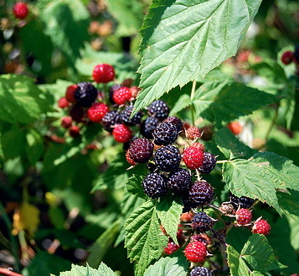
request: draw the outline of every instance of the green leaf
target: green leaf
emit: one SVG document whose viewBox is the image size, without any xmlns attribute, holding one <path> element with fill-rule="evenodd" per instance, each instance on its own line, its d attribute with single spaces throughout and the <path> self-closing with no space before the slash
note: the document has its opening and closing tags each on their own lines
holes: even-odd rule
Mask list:
<svg viewBox="0 0 299 276">
<path fill-rule="evenodd" d="M 168 241 L 168 238 L 162 234 L 159 221 L 154 203 L 151 201 L 147 201 L 131 214 L 129 218 L 127 219 L 125 227 L 126 229 L 126 235 L 125 246 L 128 250 L 128 256 L 131 261 L 136 261 L 136 270 L 135 272 L 136 276 L 142 276 L 145 270 L 152 261 L 156 260 L 162 255 L 163 249 L 166 245 Z"/>
<path fill-rule="evenodd" d="M 41 114 L 50 111 L 50 107 L 47 101 L 43 92 L 33 83 L 33 79 L 22 75 L 8 75 L 1 75 L 0 78 L 0 120 L 7 121 L 5 122 L 13 123 L 17 122 L 27 124 L 31 123 L 35 120 L 40 118 Z"/>
<path fill-rule="evenodd" d="M 26 138 L 27 142 L 26 149 L 27 156 L 30 162 L 34 165 L 40 158 L 43 154 L 44 148 L 44 141 L 43 136 L 35 129 L 31 128 L 27 131 L 26 136 Z"/>
<path fill-rule="evenodd" d="M 142 175 L 137 175 L 133 174 L 127 181 L 126 186 L 127 191 L 134 195 L 136 195 L 141 198 L 148 198 L 144 192 L 141 184 L 144 178 L 144 176 Z"/>
<path fill-rule="evenodd" d="M 290 216 L 291 217 L 298 222 L 299 222 L 299 192 L 291 189 L 288 189 L 288 193 L 279 193 L 277 194 L 280 207 L 286 215 Z"/>
<path fill-rule="evenodd" d="M 172 116 L 177 113 L 184 109 L 192 104 L 192 102 L 190 96 L 187 94 L 182 94 L 178 99 L 176 103 L 172 109 L 171 108 L 170 116 Z"/>
<path fill-rule="evenodd" d="M 241 252 L 241 256 L 253 269 L 264 273 L 270 270 L 284 268 L 287 267 L 278 262 L 274 254 L 273 250 L 269 244 L 265 236 L 257 234 L 252 235 L 244 246 Z"/>
<path fill-rule="evenodd" d="M 273 95 L 264 92 L 254 88 L 249 87 L 241 83 L 234 82 L 230 80 L 222 81 L 224 80 L 215 80 L 213 81 L 209 81 L 203 84 L 195 93 L 194 102 L 194 106 L 198 114 L 209 121 L 219 123 L 232 121 L 242 116 L 251 114 L 254 111 L 260 108 L 268 105 L 279 100 Z M 258 97 L 259 101 L 255 101 Z"/>
<path fill-rule="evenodd" d="M 87 267 L 72 264 L 72 267 L 70 271 L 60 273 L 59 276 L 116 276 L 116 275 L 107 265 L 102 262 L 101 262 L 100 266 L 96 269 L 89 267 L 88 262 L 86 266 Z"/>
<path fill-rule="evenodd" d="M 233 135 L 228 129 L 229 128 L 224 127 L 216 132 L 215 136 L 215 140 L 217 145 L 220 150 L 225 156 L 227 158 L 230 160 L 237 158 L 248 158 L 252 156 L 253 154 L 257 152 L 257 151 L 252 149 L 246 145 L 244 144 Z"/>
<path fill-rule="evenodd" d="M 154 0 L 150 8 L 141 29 L 141 34 L 143 38 L 140 48 L 140 52 L 142 56 L 141 64 L 139 68 L 141 75 L 141 81 L 140 85 L 143 90 L 138 96 L 135 106 L 136 111 L 146 106 L 154 100 L 162 96 L 164 93 L 177 86 L 181 87 L 200 76 L 204 76 L 211 70 L 219 65 L 225 60 L 236 53 L 244 36 L 256 13 L 261 2 L 260 0 L 247 1 L 245 0 L 240 1 L 216 0 L 205 1 L 201 0 L 186 1 L 174 0 L 168 1 Z"/>
<path fill-rule="evenodd" d="M 172 238 L 174 242 L 178 244 L 177 236 L 178 226 L 178 225 L 180 221 L 180 216 L 182 212 L 182 204 L 180 200 L 178 199 L 166 198 L 156 203 L 156 210 L 159 220 L 160 218 L 161 224 L 164 228 L 167 234 Z"/>
<path fill-rule="evenodd" d="M 142 3 L 137 0 L 130 1 L 120 0 L 107 0 L 107 6 L 108 10 L 112 15 L 118 22 L 118 26 L 116 30 L 116 35 L 123 36 L 128 36 L 135 35 L 139 29 L 142 23 L 143 15 Z"/>
<path fill-rule="evenodd" d="M 84 41 L 88 40 L 89 13 L 80 0 L 54 0 L 47 3 L 41 11 L 40 17 L 45 25 L 44 33 L 51 38 L 53 44 L 63 52 L 67 58 L 68 62 L 72 65 L 74 65 L 77 58 L 80 57 L 80 49 L 84 48 Z"/>
<path fill-rule="evenodd" d="M 240 255 L 232 246 L 228 246 L 227 249 L 227 253 L 228 265 L 230 268 L 230 272 L 232 276 L 241 276 L 239 275 L 245 276 L 249 276 L 249 270 L 245 262 L 241 257 L 240 259 Z"/>
<path fill-rule="evenodd" d="M 122 221 L 118 220 L 111 225 L 111 227 L 106 230 L 95 242 L 88 250 L 90 253 L 88 257 L 87 261 L 92 267 L 96 267 L 99 265 L 105 254 L 113 244 L 120 230 L 121 222 Z"/>
<path fill-rule="evenodd" d="M 274 207 L 280 214 L 283 210 L 280 208 L 276 192 L 276 189 L 285 189 L 289 188 L 298 190 L 297 179 L 296 181 L 299 172 L 299 168 L 294 165 L 291 160 L 280 156 L 270 152 L 262 152 L 255 154 L 250 160 L 237 159 L 223 164 L 223 177 L 229 189 L 237 196 L 241 196 L 245 195 L 251 198 L 257 198 L 263 202 L 265 202 Z"/>
<path fill-rule="evenodd" d="M 186 276 L 188 271 L 188 265 L 185 261 L 184 263 L 177 257 L 165 257 L 167 258 L 162 258 L 154 264 L 152 265 L 145 271 L 144 276 L 153 276 L 151 275 L 160 276 Z"/>
</svg>

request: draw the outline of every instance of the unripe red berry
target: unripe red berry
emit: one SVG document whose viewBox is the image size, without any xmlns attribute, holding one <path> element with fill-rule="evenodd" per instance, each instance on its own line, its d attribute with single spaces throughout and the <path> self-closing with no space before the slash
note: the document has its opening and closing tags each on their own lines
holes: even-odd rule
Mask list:
<svg viewBox="0 0 299 276">
<path fill-rule="evenodd" d="M 122 87 L 114 91 L 113 96 L 113 100 L 117 105 L 121 105 L 124 104 L 129 101 L 132 97 L 132 93 L 130 89 L 131 88 L 126 87 Z"/>
<path fill-rule="evenodd" d="M 263 219 L 258 219 L 254 224 L 252 229 L 252 233 L 256 233 L 264 235 L 268 235 L 270 233 L 271 227 L 267 221 Z"/>
<path fill-rule="evenodd" d="M 176 251 L 181 247 L 178 245 L 173 241 L 169 241 L 167 245 L 164 249 L 164 253 L 168 255 L 170 255 Z"/>
<path fill-rule="evenodd" d="M 193 126 L 189 127 L 186 131 L 186 135 L 187 139 L 191 140 L 195 140 L 201 137 L 201 133 L 199 129 L 200 128 L 194 127 L 196 126 Z"/>
<path fill-rule="evenodd" d="M 75 84 L 68 86 L 66 90 L 65 95 L 66 100 L 70 103 L 75 103 L 76 101 L 74 97 L 74 94 L 76 90 L 79 87 Z"/>
<path fill-rule="evenodd" d="M 207 250 L 206 246 L 203 242 L 199 241 L 192 241 L 194 242 L 190 242 L 186 247 L 184 251 L 186 257 L 190 262 L 199 263 L 204 261 L 207 255 Z"/>
<path fill-rule="evenodd" d="M 286 51 L 282 54 L 281 59 L 282 63 L 284 63 L 286 65 L 290 64 L 293 61 L 294 57 L 294 52 L 290 51 Z"/>
<path fill-rule="evenodd" d="M 236 122 L 230 122 L 227 126 L 231 132 L 235 135 L 239 135 L 242 132 L 243 128 L 243 127 L 239 122 L 235 121 Z"/>
<path fill-rule="evenodd" d="M 125 143 L 130 141 L 132 137 L 132 133 L 131 129 L 127 126 L 123 124 L 116 124 L 112 132 L 114 139 L 118 142 Z"/>
<path fill-rule="evenodd" d="M 98 123 L 100 123 L 105 115 L 109 110 L 108 106 L 106 104 L 102 103 L 94 103 L 87 111 L 89 119 L 93 122 Z"/>
<path fill-rule="evenodd" d="M 58 101 L 58 106 L 61 108 L 65 108 L 69 106 L 69 102 L 67 101 L 65 97 L 61 97 Z"/>
<path fill-rule="evenodd" d="M 80 136 L 80 128 L 78 126 L 74 125 L 69 128 L 69 133 L 71 137 L 75 138 Z"/>
<path fill-rule="evenodd" d="M 93 79 L 98 83 L 107 83 L 113 80 L 115 76 L 115 73 L 114 68 L 112 65 L 108 64 L 99 64 L 94 67 L 92 75 Z"/>
<path fill-rule="evenodd" d="M 28 16 L 29 10 L 27 4 L 23 2 L 18 2 L 14 5 L 13 10 L 13 14 L 14 14 L 16 18 L 22 19 L 26 18 L 27 14 Z"/>
<path fill-rule="evenodd" d="M 61 123 L 62 127 L 64 127 L 66 129 L 70 127 L 71 127 L 72 123 L 72 118 L 70 116 L 66 116 L 62 118 Z"/>
<path fill-rule="evenodd" d="M 197 148 L 192 146 L 190 146 L 184 150 L 182 157 L 184 162 L 189 169 L 197 169 L 201 166 L 203 165 L 204 156 L 204 152 Z"/>
<path fill-rule="evenodd" d="M 236 220 L 238 224 L 244 226 L 244 225 L 248 225 L 251 222 L 252 218 L 252 214 L 248 209 L 242 208 L 236 211 Z"/>
</svg>

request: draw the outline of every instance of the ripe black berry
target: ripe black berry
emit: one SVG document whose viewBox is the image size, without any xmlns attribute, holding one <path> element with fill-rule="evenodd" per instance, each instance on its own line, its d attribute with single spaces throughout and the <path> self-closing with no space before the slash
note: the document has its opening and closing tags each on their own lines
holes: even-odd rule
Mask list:
<svg viewBox="0 0 299 276">
<path fill-rule="evenodd" d="M 120 117 L 120 113 L 116 111 L 112 110 L 114 111 L 107 112 L 103 118 L 102 121 L 103 128 L 108 131 L 111 132 L 113 131 L 113 126 L 121 123 Z"/>
<path fill-rule="evenodd" d="M 130 126 L 134 126 L 141 123 L 142 112 L 137 112 L 131 119 L 130 117 L 133 110 L 133 106 L 127 106 L 120 114 L 120 118 L 123 124 Z"/>
<path fill-rule="evenodd" d="M 86 82 L 81 82 L 83 83 L 79 83 L 77 89 L 75 90 L 74 97 L 76 100 L 78 106 L 85 107 L 90 107 L 95 100 L 96 100 L 98 93 L 97 89 L 90 83 Z"/>
<path fill-rule="evenodd" d="M 191 176 L 188 170 L 179 168 L 180 169 L 178 169 L 170 174 L 170 176 L 169 176 L 166 184 L 168 189 L 176 193 L 180 194 L 187 193 L 192 183 L 191 180 Z"/>
<path fill-rule="evenodd" d="M 162 171 L 169 172 L 175 170 L 179 167 L 181 159 L 180 151 L 175 147 L 171 145 L 167 145 L 162 147 L 157 150 L 155 154 L 154 161 L 158 169 Z"/>
<path fill-rule="evenodd" d="M 162 196 L 166 194 L 167 193 L 165 179 L 163 176 L 157 173 L 151 173 L 146 176 L 142 183 L 142 186 L 145 194 L 152 198 L 157 198 Z"/>
<path fill-rule="evenodd" d="M 161 100 L 157 100 L 155 101 L 149 105 L 148 110 L 148 114 L 157 118 L 160 120 L 164 120 L 168 115 L 170 111 L 169 108 L 165 102 Z"/>
<path fill-rule="evenodd" d="M 177 131 L 176 126 L 171 123 L 167 122 L 162 122 L 156 127 L 153 133 L 154 139 L 154 143 L 158 145 L 167 145 L 172 143 L 175 142 L 178 136 L 178 132 Z"/>
<path fill-rule="evenodd" d="M 249 198 L 245 196 L 238 197 L 230 193 L 230 203 L 236 208 L 243 208 L 247 209 L 251 207 L 253 205 L 254 201 L 254 199 Z"/>
<path fill-rule="evenodd" d="M 194 208 L 200 205 L 201 206 L 208 204 L 211 202 L 214 196 L 214 191 L 213 187 L 209 183 L 204 180 L 200 180 L 202 181 L 195 181 L 189 190 L 187 199 L 183 199 L 189 206 Z"/>
<path fill-rule="evenodd" d="M 191 225 L 194 230 L 198 233 L 203 233 L 212 229 L 214 224 L 216 221 L 205 213 L 206 212 L 197 212 L 192 219 L 192 223 Z"/>
<path fill-rule="evenodd" d="M 212 276 L 211 272 L 208 268 L 204 267 L 195 267 L 195 268 L 191 270 L 190 275 L 191 276 Z"/>
<path fill-rule="evenodd" d="M 154 117 L 147 117 L 142 123 L 140 127 L 140 131 L 142 135 L 146 138 L 151 139 L 153 138 L 153 132 L 154 130 L 157 126 L 160 120 Z"/>
<path fill-rule="evenodd" d="M 149 140 L 145 138 L 138 138 L 131 142 L 129 150 L 130 152 L 130 157 L 137 163 L 146 163 L 152 157 L 153 153 L 154 146 L 152 142 Z"/>
<path fill-rule="evenodd" d="M 204 152 L 204 154 L 203 165 L 199 167 L 199 169 L 200 173 L 204 174 L 208 174 L 215 168 L 216 164 L 216 159 L 214 155 L 208 152 Z"/>
<path fill-rule="evenodd" d="M 173 116 L 169 117 L 168 117 L 163 121 L 165 122 L 169 122 L 175 125 L 177 129 L 178 134 L 179 133 L 183 131 L 183 124 L 181 120 L 177 117 Z"/>
</svg>

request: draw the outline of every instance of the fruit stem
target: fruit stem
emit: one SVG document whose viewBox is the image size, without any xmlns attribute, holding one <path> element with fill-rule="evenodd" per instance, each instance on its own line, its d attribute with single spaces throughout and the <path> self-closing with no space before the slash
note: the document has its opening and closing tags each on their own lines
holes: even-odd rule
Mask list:
<svg viewBox="0 0 299 276">
<path fill-rule="evenodd" d="M 191 94 L 190 98 L 192 103 L 191 106 L 191 111 L 192 121 L 192 125 L 195 126 L 195 109 L 193 104 L 193 100 L 195 95 L 196 87 L 196 81 L 194 80 L 192 84 Z"/>
<path fill-rule="evenodd" d="M 19 263 L 18 250 L 16 240 L 14 236 L 12 234 L 12 225 L 10 220 L 6 212 L 4 207 L 0 201 L 0 217 L 1 215 L 3 219 L 8 231 L 10 241 L 11 241 L 11 248 L 13 255 L 15 259 L 14 269 L 17 271 L 21 270 L 20 269 Z"/>
<path fill-rule="evenodd" d="M 219 160 L 215 163 L 220 164 L 229 162 L 229 160 Z"/>
</svg>

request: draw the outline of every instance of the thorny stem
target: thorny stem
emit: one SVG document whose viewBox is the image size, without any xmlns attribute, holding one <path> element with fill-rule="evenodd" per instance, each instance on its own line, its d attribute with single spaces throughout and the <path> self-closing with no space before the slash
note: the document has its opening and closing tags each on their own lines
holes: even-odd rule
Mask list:
<svg viewBox="0 0 299 276">
<path fill-rule="evenodd" d="M 191 97 L 190 95 L 191 103 L 191 111 L 192 121 L 192 125 L 195 126 L 195 111 L 193 103 L 194 95 L 195 97 L 196 85 L 196 81 L 194 80 L 192 84 Z"/>
<path fill-rule="evenodd" d="M 7 228 L 9 236 L 9 238 L 11 242 L 11 248 L 13 255 L 15 259 L 14 269 L 18 272 L 20 268 L 19 263 L 18 249 L 17 244 L 15 238 L 12 234 L 12 225 L 10 220 L 9 217 L 8 217 L 4 207 L 0 201 L 0 215 L 2 216 Z"/>
</svg>

